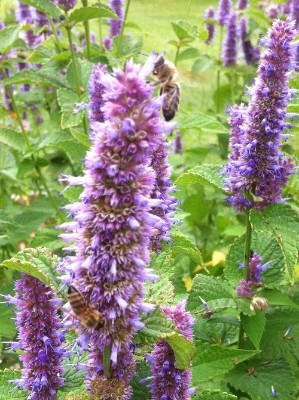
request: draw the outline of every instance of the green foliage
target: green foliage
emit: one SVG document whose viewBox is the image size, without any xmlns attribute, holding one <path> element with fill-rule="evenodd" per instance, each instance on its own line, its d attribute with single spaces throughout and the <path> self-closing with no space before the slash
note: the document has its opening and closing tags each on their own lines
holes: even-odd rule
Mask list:
<svg viewBox="0 0 299 400">
<path fill-rule="evenodd" d="M 0 400 L 6 400 L 9 398 L 16 400 L 26 400 L 28 397 L 28 392 L 27 394 L 23 391 L 16 388 L 10 381 L 15 379 L 19 379 L 21 375 L 20 371 L 18 370 L 13 370 L 3 369 L 5 370 L 0 370 Z"/>
<path fill-rule="evenodd" d="M 253 316 L 241 315 L 241 320 L 243 328 L 256 349 L 259 350 L 260 348 L 260 342 L 264 332 L 266 323 L 266 319 L 264 315 L 262 313 L 258 312 Z"/>
<path fill-rule="evenodd" d="M 223 183 L 223 178 L 221 174 L 221 167 L 216 165 L 203 165 L 194 168 L 182 174 L 176 181 L 176 185 L 185 185 L 183 186 L 195 184 L 209 185 L 218 190 L 224 192 Z"/>
<path fill-rule="evenodd" d="M 0 142 L 8 146 L 13 149 L 18 151 L 22 151 L 24 149 L 25 145 L 24 139 L 20 133 L 9 128 L 1 127 L 0 130 Z"/>
<path fill-rule="evenodd" d="M 228 393 L 221 392 L 218 390 L 205 390 L 198 393 L 197 393 L 195 397 L 192 398 L 195 400 L 232 400 L 237 399 L 237 397 Z"/>
<path fill-rule="evenodd" d="M 166 341 L 172 349 L 175 355 L 177 368 L 182 369 L 188 369 L 190 366 L 191 361 L 195 351 L 194 345 L 187 339 L 180 334 L 174 333 L 166 337 Z"/>
<path fill-rule="evenodd" d="M 33 7 L 42 12 L 43 12 L 49 16 L 55 18 L 59 18 L 61 12 L 59 9 L 52 1 L 48 0 L 21 0 L 21 2 Z"/>
<path fill-rule="evenodd" d="M 103 4 L 98 4 L 95 6 L 80 8 L 75 10 L 71 13 L 69 18 L 70 20 L 71 21 L 76 23 L 86 21 L 97 18 L 107 18 L 118 19 L 117 15 L 113 12 L 110 8 Z"/>
<path fill-rule="evenodd" d="M 13 42 L 17 39 L 19 31 L 20 31 L 20 27 L 19 25 L 13 26 L 15 25 L 6 27 L 0 31 L 0 53 L 6 54 L 10 49 L 13 44 Z"/>
</svg>

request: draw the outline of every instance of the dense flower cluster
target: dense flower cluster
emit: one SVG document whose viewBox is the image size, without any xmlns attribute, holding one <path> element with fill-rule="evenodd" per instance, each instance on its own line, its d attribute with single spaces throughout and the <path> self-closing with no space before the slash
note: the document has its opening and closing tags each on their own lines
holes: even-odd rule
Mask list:
<svg viewBox="0 0 299 400">
<path fill-rule="evenodd" d="M 109 50 L 112 48 L 112 41 L 114 37 L 120 34 L 122 25 L 123 13 L 123 0 L 109 0 L 109 4 L 111 8 L 116 14 L 120 19 L 121 20 L 110 19 L 109 22 L 110 28 L 109 33 L 109 37 L 105 38 L 103 42 L 106 48 Z"/>
<path fill-rule="evenodd" d="M 248 33 L 247 28 L 247 21 L 245 18 L 241 18 L 240 21 L 240 36 L 245 60 L 247 64 L 251 64 L 257 62 L 260 58 L 260 52 L 258 47 L 254 47 L 251 42 L 249 38 L 247 37 Z"/>
<path fill-rule="evenodd" d="M 238 210 L 255 208 L 261 211 L 266 205 L 282 201 L 282 190 L 293 170 L 294 166 L 290 158 L 286 158 L 280 150 L 281 146 L 280 139 L 284 139 L 288 136 L 283 134 L 283 130 L 291 127 L 286 121 L 286 107 L 291 95 L 288 85 L 289 81 L 289 70 L 291 66 L 292 54 L 291 41 L 295 35 L 293 23 L 289 19 L 285 21 L 277 20 L 270 31 L 267 43 L 269 48 L 264 54 L 258 70 L 258 76 L 253 87 L 249 92 L 251 99 L 246 111 L 242 116 L 244 122 L 236 128 L 240 134 L 234 137 L 235 142 L 231 146 L 232 155 L 226 168 L 226 187 L 232 194 L 227 200 Z"/>
<path fill-rule="evenodd" d="M 150 385 L 153 400 L 169 400 L 173 399 L 188 400 L 190 397 L 190 389 L 189 387 L 192 375 L 190 370 L 182 370 L 177 368 L 175 358 L 174 352 L 165 340 L 160 340 L 156 345 L 151 355 L 147 359 L 151 365 L 152 377 L 152 381 Z M 189 312 L 185 312 L 185 301 L 181 301 L 176 307 L 172 308 L 166 306 L 161 308 L 166 317 L 170 319 L 173 322 L 184 337 L 191 341 L 192 339 L 192 328 L 193 320 Z"/>
<path fill-rule="evenodd" d="M 61 302 L 56 298 L 52 290 L 37 279 L 30 276 L 25 275 L 22 279 L 16 282 L 15 288 L 16 292 L 15 298 L 9 298 L 9 302 L 16 305 L 16 323 L 18 330 L 18 343 L 13 344 L 13 347 L 19 349 L 23 352 L 20 356 L 20 359 L 23 363 L 22 378 L 15 382 L 25 390 L 31 392 L 27 400 L 56 400 L 57 396 L 56 391 L 63 386 L 64 379 L 61 376 L 63 372 L 61 361 L 62 357 L 67 355 L 61 346 L 64 340 L 64 333 L 60 330 L 61 324 L 57 312 Z"/>
<path fill-rule="evenodd" d="M 222 56 L 223 60 L 223 64 L 226 66 L 231 66 L 236 64 L 237 58 L 237 43 L 238 39 L 237 22 L 237 15 L 235 12 L 231 12 L 228 17 L 227 20 L 227 30 L 225 38 L 223 44 L 223 52 Z"/>
<path fill-rule="evenodd" d="M 106 66 L 99 64 L 94 67 L 90 79 L 89 83 L 90 105 L 90 115 L 89 115 L 91 123 L 93 124 L 97 122 L 104 122 L 104 114 L 102 109 L 103 105 L 103 101 L 102 94 L 103 96 L 104 87 L 100 81 L 101 73 L 107 72 Z"/>
<path fill-rule="evenodd" d="M 56 0 L 56 4 L 65 10 L 68 11 L 73 8 L 74 8 L 77 2 L 77 0 Z"/>
<path fill-rule="evenodd" d="M 221 26 L 223 26 L 225 25 L 232 6 L 232 1 L 230 0 L 220 0 L 219 2 L 218 17 L 218 21 Z"/>
<path fill-rule="evenodd" d="M 237 9 L 242 10 L 247 8 L 249 4 L 249 0 L 238 0 L 237 7 Z"/>
<path fill-rule="evenodd" d="M 257 253 L 253 253 L 250 259 L 249 264 L 249 275 L 248 280 L 241 280 L 239 285 L 236 290 L 237 295 L 241 297 L 250 298 L 254 295 L 254 288 L 261 285 L 261 273 L 270 267 L 269 263 L 262 264 L 262 258 Z M 244 263 L 240 263 L 240 268 L 243 269 L 244 267 Z"/>
<path fill-rule="evenodd" d="M 88 303 L 92 304 L 101 314 L 102 326 L 94 330 L 81 325 L 79 342 L 83 348 L 90 344 L 87 387 L 95 395 L 105 384 L 122 393 L 121 399 L 129 399 L 130 391 L 127 384 L 134 370 L 134 364 L 130 349 L 131 338 L 143 325 L 138 318 L 141 311 L 149 312 L 153 306 L 143 303 L 144 280 L 155 280 L 156 276 L 148 269 L 150 241 L 155 232 L 163 228 L 165 221 L 152 213 L 152 207 L 162 207 L 163 200 L 153 198 L 156 182 L 155 172 L 151 166 L 152 156 L 164 143 L 164 134 L 173 127 L 160 119 L 161 99 L 152 100 L 153 86 L 146 82 L 145 77 L 153 70 L 155 54 L 148 60 L 142 69 L 131 61 L 127 62 L 124 71 L 118 69 L 110 76 L 102 67 L 95 67 L 90 87 L 91 97 L 91 134 L 92 146 L 85 159 L 85 175 L 81 178 L 69 178 L 70 185 L 83 184 L 83 191 L 80 203 L 71 204 L 66 207 L 75 220 L 61 225 L 69 234 L 62 235 L 67 242 L 75 241 L 74 254 L 64 260 L 70 276 L 66 276 L 66 281 L 71 282 L 82 294 Z M 103 353 L 110 349 L 111 377 L 108 381 L 104 370 Z M 102 93 L 100 97 L 94 96 L 98 88 Z M 102 117 L 99 111 L 103 112 L 104 122 L 98 122 Z M 118 385 L 111 383 L 112 379 L 118 379 Z"/>
<path fill-rule="evenodd" d="M 210 23 L 206 23 L 206 28 L 208 32 L 208 37 L 205 42 L 207 44 L 211 43 L 214 37 L 215 33 L 215 25 Z M 214 19 L 215 17 L 215 11 L 213 7 L 209 7 L 205 12 L 205 18 L 208 19 Z"/>
</svg>

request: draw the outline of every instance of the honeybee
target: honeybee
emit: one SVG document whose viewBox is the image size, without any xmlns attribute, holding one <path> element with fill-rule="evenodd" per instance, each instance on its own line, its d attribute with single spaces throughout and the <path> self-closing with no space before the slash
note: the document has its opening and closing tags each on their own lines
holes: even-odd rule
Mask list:
<svg viewBox="0 0 299 400">
<path fill-rule="evenodd" d="M 82 293 L 73 286 L 70 286 L 68 290 L 68 299 L 70 304 L 73 311 L 76 315 L 81 324 L 88 328 L 95 329 L 99 329 L 104 326 L 104 322 L 102 318 L 102 314 L 88 303 L 84 297 Z"/>
<path fill-rule="evenodd" d="M 178 74 L 177 70 L 174 64 L 166 59 L 161 55 L 157 54 L 154 64 L 153 74 L 154 78 L 157 82 L 154 83 L 154 86 L 160 86 L 160 95 L 163 95 L 164 97 L 162 108 L 163 115 L 166 121 L 173 119 L 178 109 L 180 101 L 180 92 L 181 92 L 179 83 L 177 82 Z"/>
<path fill-rule="evenodd" d="M 262 297 L 253 297 L 252 301 L 251 302 L 250 307 L 251 311 L 259 311 L 263 312 L 269 307 L 269 303 L 268 300 Z"/>
</svg>

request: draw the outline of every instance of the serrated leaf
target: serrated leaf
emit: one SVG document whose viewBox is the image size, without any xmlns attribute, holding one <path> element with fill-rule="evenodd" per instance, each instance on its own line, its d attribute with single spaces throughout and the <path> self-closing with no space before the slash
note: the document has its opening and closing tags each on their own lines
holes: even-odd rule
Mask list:
<svg viewBox="0 0 299 400">
<path fill-rule="evenodd" d="M 143 318 L 142 317 L 142 322 L 145 323 L 145 327 L 134 336 L 134 342 L 138 344 L 145 344 L 154 343 L 160 339 L 165 339 L 174 332 L 176 331 L 174 323 L 164 316 L 160 310 L 156 309 L 155 311 Z"/>
<path fill-rule="evenodd" d="M 2 127 L 0 127 L 0 143 L 2 143 L 10 147 L 15 150 L 20 151 L 24 151 L 25 145 L 24 139 L 21 133 L 13 130 L 13 129 Z"/>
<path fill-rule="evenodd" d="M 20 26 L 18 25 L 12 25 L 10 26 L 4 27 L 4 28 L 0 30 L 0 53 L 6 54 L 6 53 L 10 48 L 10 47 L 17 38 L 20 30 Z"/>
<path fill-rule="evenodd" d="M 272 386 L 277 394 L 277 398 L 284 400 L 294 399 L 291 393 L 295 387 L 295 378 L 292 373 L 291 368 L 285 360 L 276 360 L 267 365 L 263 365 L 262 362 L 254 364 L 255 377 L 251 373 L 249 375 L 247 366 L 241 365 L 237 367 L 228 374 L 228 382 L 236 389 L 249 394 L 254 399 L 273 400 L 273 395 L 271 390 Z"/>
<path fill-rule="evenodd" d="M 278 241 L 269 232 L 253 231 L 252 236 L 251 250 L 255 252 L 261 256 L 263 264 L 270 262 L 270 267 L 262 273 L 261 281 L 269 287 L 273 287 L 281 285 L 283 283 L 283 279 L 285 275 L 285 259 Z M 243 268 L 242 270 L 239 263 L 244 261 L 244 249 L 245 237 L 243 236 L 235 240 L 232 245 L 226 259 L 224 273 L 227 280 L 236 285 L 242 279 L 244 279 Z"/>
<path fill-rule="evenodd" d="M 196 57 L 200 54 L 198 49 L 196 48 L 191 47 L 186 49 L 179 54 L 178 60 L 181 61 L 191 59 Z"/>
<path fill-rule="evenodd" d="M 180 25 L 176 23 L 172 23 L 172 27 L 176 35 L 180 40 L 189 39 L 191 41 L 195 40 L 194 39 L 194 37 L 189 34 L 187 30 L 186 30 Z"/>
<path fill-rule="evenodd" d="M 265 29 L 268 29 L 270 24 L 270 21 L 267 16 L 264 10 L 260 10 L 256 7 L 251 7 L 246 10 L 244 10 L 244 16 L 245 14 L 248 19 L 251 19 L 257 23 L 257 25 Z"/>
<path fill-rule="evenodd" d="M 9 382 L 11 380 L 20 379 L 21 377 L 21 371 L 17 370 L 5 369 L 4 370 L 0 370 L 0 400 L 6 400 L 10 399 L 17 400 L 26 400 L 28 397 L 28 392 L 26 393 L 22 390 L 17 389 L 15 385 Z"/>
<path fill-rule="evenodd" d="M 206 269 L 202 256 L 200 251 L 195 244 L 192 243 L 190 239 L 181 232 L 177 231 L 174 231 L 171 236 L 173 240 L 173 242 L 171 246 L 171 248 L 173 255 L 183 254 L 187 256 L 203 268 Z"/>
<path fill-rule="evenodd" d="M 231 394 L 225 393 L 227 392 L 222 392 L 219 390 L 204 390 L 201 392 L 197 392 L 196 396 L 191 398 L 193 399 L 191 400 L 237 400 L 237 397 Z"/>
<path fill-rule="evenodd" d="M 296 309 L 298 309 L 299 307 L 288 295 L 278 290 L 277 290 L 264 289 L 259 292 L 259 296 L 264 297 L 268 300 L 271 305 L 279 305 L 292 307 Z"/>
<path fill-rule="evenodd" d="M 77 126 L 82 122 L 84 115 L 84 111 L 76 111 L 75 107 L 75 103 L 79 102 L 79 97 L 75 93 L 70 90 L 66 89 L 58 89 L 57 94 L 58 102 L 61 108 L 62 114 L 61 125 L 63 129 L 71 127 Z"/>
<path fill-rule="evenodd" d="M 257 313 L 256 315 L 252 316 L 246 316 L 248 315 L 241 314 L 241 319 L 243 327 L 247 335 L 257 350 L 261 349 L 260 348 L 260 341 L 263 335 L 265 328 L 266 324 L 266 320 L 265 316 L 261 313 Z"/>
<path fill-rule="evenodd" d="M 70 392 L 75 389 L 79 388 L 84 384 L 84 380 L 86 375 L 86 371 L 82 370 L 78 370 L 73 366 L 77 363 L 87 363 L 87 355 L 81 356 L 76 355 L 78 354 L 73 354 L 70 359 L 63 359 L 63 365 L 64 371 L 63 375 L 64 381 L 64 386 L 60 390 L 60 392 Z M 86 391 L 83 385 L 83 393 Z M 81 394 L 81 389 L 80 392 Z"/>
<path fill-rule="evenodd" d="M 215 62 L 212 58 L 206 55 L 201 55 L 200 57 L 195 60 L 192 66 L 192 72 L 195 73 L 201 73 L 210 69 Z"/>
<path fill-rule="evenodd" d="M 180 117 L 180 122 L 179 126 L 180 130 L 184 132 L 186 130 L 195 129 L 199 129 L 206 132 L 218 134 L 221 133 L 229 133 L 229 130 L 222 124 L 218 121 L 216 117 L 208 115 L 196 113 L 191 113 L 187 115 L 189 116 Z"/>
<path fill-rule="evenodd" d="M 195 353 L 195 348 L 192 342 L 187 339 L 182 335 L 177 333 L 172 333 L 172 334 L 166 337 L 166 341 L 172 349 L 175 355 L 176 363 L 177 368 L 182 369 L 188 369 L 190 366 L 191 360 L 193 356 Z"/>
<path fill-rule="evenodd" d="M 1 266 L 4 267 L 17 270 L 25 273 L 38 279 L 46 285 L 51 287 L 55 291 L 57 291 L 59 286 L 55 274 L 55 266 L 58 261 L 58 257 L 52 254 L 51 250 L 41 247 L 36 249 L 28 248 L 23 251 L 19 252 L 16 256 L 8 260 L 2 262 Z"/>
<path fill-rule="evenodd" d="M 207 164 L 207 165 L 198 166 L 184 173 L 178 177 L 175 183 L 178 185 L 184 186 L 194 184 L 209 185 L 221 192 L 225 193 L 224 189 L 223 176 L 221 173 L 221 166 L 215 165 L 211 165 Z"/>
<path fill-rule="evenodd" d="M 16 327 L 14 321 L 12 320 L 15 316 L 11 307 L 7 307 L 7 304 L 0 304 L 0 335 L 3 337 L 11 339 L 15 336 L 16 332 Z"/>
<path fill-rule="evenodd" d="M 150 400 L 151 396 L 147 387 L 146 388 L 147 382 L 140 382 L 141 378 L 142 379 L 148 378 L 151 374 L 150 368 L 148 364 L 143 361 L 144 362 L 137 361 L 136 366 L 136 376 L 134 376 L 131 382 L 131 383 L 133 390 L 133 395 L 132 400 Z"/>
<path fill-rule="evenodd" d="M 222 346 L 206 344 L 196 341 L 195 343 L 196 353 L 192 362 L 192 385 L 197 386 L 208 380 L 213 379 L 217 376 L 225 374 L 239 363 L 256 355 L 259 353 L 258 351 L 242 350 Z"/>
<path fill-rule="evenodd" d="M 84 21 L 86 21 L 97 18 L 104 18 L 119 19 L 117 15 L 108 7 L 105 5 L 99 4 L 96 6 L 94 6 L 79 8 L 75 10 L 71 13 L 69 17 L 70 21 L 72 21 L 76 23 Z"/>
<path fill-rule="evenodd" d="M 253 211 L 251 217 L 252 223 L 256 229 L 268 232 L 275 236 L 280 246 L 285 257 L 288 273 L 292 283 L 294 280 L 294 268 L 298 260 L 299 228 L 299 217 L 295 210 L 291 206 L 284 204 L 269 205 L 263 212 Z"/>
<path fill-rule="evenodd" d="M 58 19 L 61 13 L 59 9 L 52 1 L 48 0 L 19 0 L 23 3 L 33 7 L 46 14 L 51 17 L 56 18 Z"/>
<path fill-rule="evenodd" d="M 63 78 L 59 76 L 41 69 L 40 71 L 34 70 L 24 70 L 9 77 L 3 81 L 5 85 L 18 84 L 22 84 L 26 83 L 31 84 L 37 84 L 57 87 L 59 88 L 63 87 L 65 88 L 69 88 L 69 86 Z"/>
</svg>

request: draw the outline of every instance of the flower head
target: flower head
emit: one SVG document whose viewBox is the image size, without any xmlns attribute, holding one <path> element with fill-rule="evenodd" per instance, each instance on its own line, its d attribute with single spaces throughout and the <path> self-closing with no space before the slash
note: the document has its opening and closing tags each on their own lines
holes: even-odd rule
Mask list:
<svg viewBox="0 0 299 400">
<path fill-rule="evenodd" d="M 232 155 L 226 168 L 226 187 L 232 193 L 227 201 L 241 211 L 244 207 L 248 209 L 254 208 L 260 210 L 269 204 L 282 201 L 282 190 L 293 170 L 294 166 L 291 159 L 284 156 L 280 149 L 281 145 L 280 140 L 286 137 L 282 131 L 291 127 L 286 121 L 286 106 L 291 96 L 288 85 L 289 81 L 289 70 L 291 66 L 292 54 L 291 41 L 296 33 L 291 22 L 288 18 L 285 22 L 280 20 L 275 21 L 269 35 L 268 42 L 268 49 L 264 54 L 258 70 L 258 76 L 253 87 L 249 92 L 251 99 L 247 108 L 242 117 L 243 123 L 231 131 L 237 130 L 238 134 L 231 145 Z M 236 120 L 234 114 L 232 120 Z"/>
<path fill-rule="evenodd" d="M 237 7 L 240 10 L 246 9 L 248 6 L 249 1 L 247 0 L 238 0 Z"/>
<path fill-rule="evenodd" d="M 224 65 L 227 66 L 231 66 L 236 64 L 237 58 L 237 41 L 238 37 L 237 26 L 237 15 L 235 12 L 231 12 L 227 18 L 227 30 L 226 35 L 224 39 L 223 46 L 223 52 L 222 56 Z"/>
<path fill-rule="evenodd" d="M 299 1 L 297 0 L 292 0 L 290 3 L 290 12 L 292 20 L 296 21 L 295 22 L 295 27 L 298 31 L 299 27 Z"/>
<path fill-rule="evenodd" d="M 215 33 L 215 25 L 211 23 L 207 23 L 206 26 L 206 28 L 208 32 L 208 37 L 205 42 L 207 44 L 211 43 L 214 37 Z M 213 7 L 209 7 L 205 12 L 205 18 L 208 19 L 214 19 L 215 17 L 215 11 Z"/>
<path fill-rule="evenodd" d="M 109 33 L 109 37 L 105 38 L 103 42 L 106 48 L 109 50 L 112 48 L 112 41 L 114 37 L 120 34 L 122 25 L 123 13 L 123 0 L 109 0 L 109 4 L 111 8 L 116 14 L 120 19 L 121 20 L 110 19 L 109 22 L 110 28 Z"/>
<path fill-rule="evenodd" d="M 188 400 L 190 397 L 190 391 L 189 387 L 192 375 L 189 369 L 184 370 L 177 368 L 174 352 L 165 340 L 160 340 L 156 345 L 150 357 L 147 358 L 151 365 L 152 374 L 153 378 L 150 387 L 153 400 L 166 400 L 173 399 Z M 185 338 L 192 341 L 192 328 L 193 320 L 189 312 L 185 312 L 185 302 L 183 301 L 173 308 L 167 307 L 163 307 L 162 310 L 166 317 L 170 319 Z"/>
<path fill-rule="evenodd" d="M 63 384 L 61 359 L 64 355 L 64 350 L 60 347 L 64 339 L 64 334 L 60 329 L 62 325 L 59 319 L 57 312 L 60 302 L 55 296 L 51 289 L 35 278 L 30 276 L 24 275 L 22 279 L 15 283 L 16 295 L 13 302 L 16 306 L 16 323 L 18 330 L 18 343 L 16 346 L 23 352 L 20 358 L 24 366 L 22 370 L 22 378 L 15 382 L 31 393 L 28 399 L 33 400 L 57 400 L 56 392 Z"/>
<path fill-rule="evenodd" d="M 100 82 L 101 74 L 107 72 L 106 66 L 99 64 L 94 67 L 90 79 L 89 85 L 90 101 L 90 118 L 92 125 L 96 122 L 104 122 L 104 115 L 102 110 L 103 104 L 103 100 L 102 95 L 103 97 L 104 86 Z"/>
<path fill-rule="evenodd" d="M 61 7 L 63 9 L 67 11 L 68 11 L 75 7 L 77 0 L 55 0 L 57 5 Z"/>
<path fill-rule="evenodd" d="M 220 25 L 223 26 L 225 25 L 232 6 L 232 0 L 221 0 L 219 1 L 218 16 L 218 20 Z"/>
<path fill-rule="evenodd" d="M 19 2 L 16 10 L 16 19 L 19 24 L 29 24 L 33 23 L 34 19 L 34 9 L 26 4 Z"/>
</svg>

